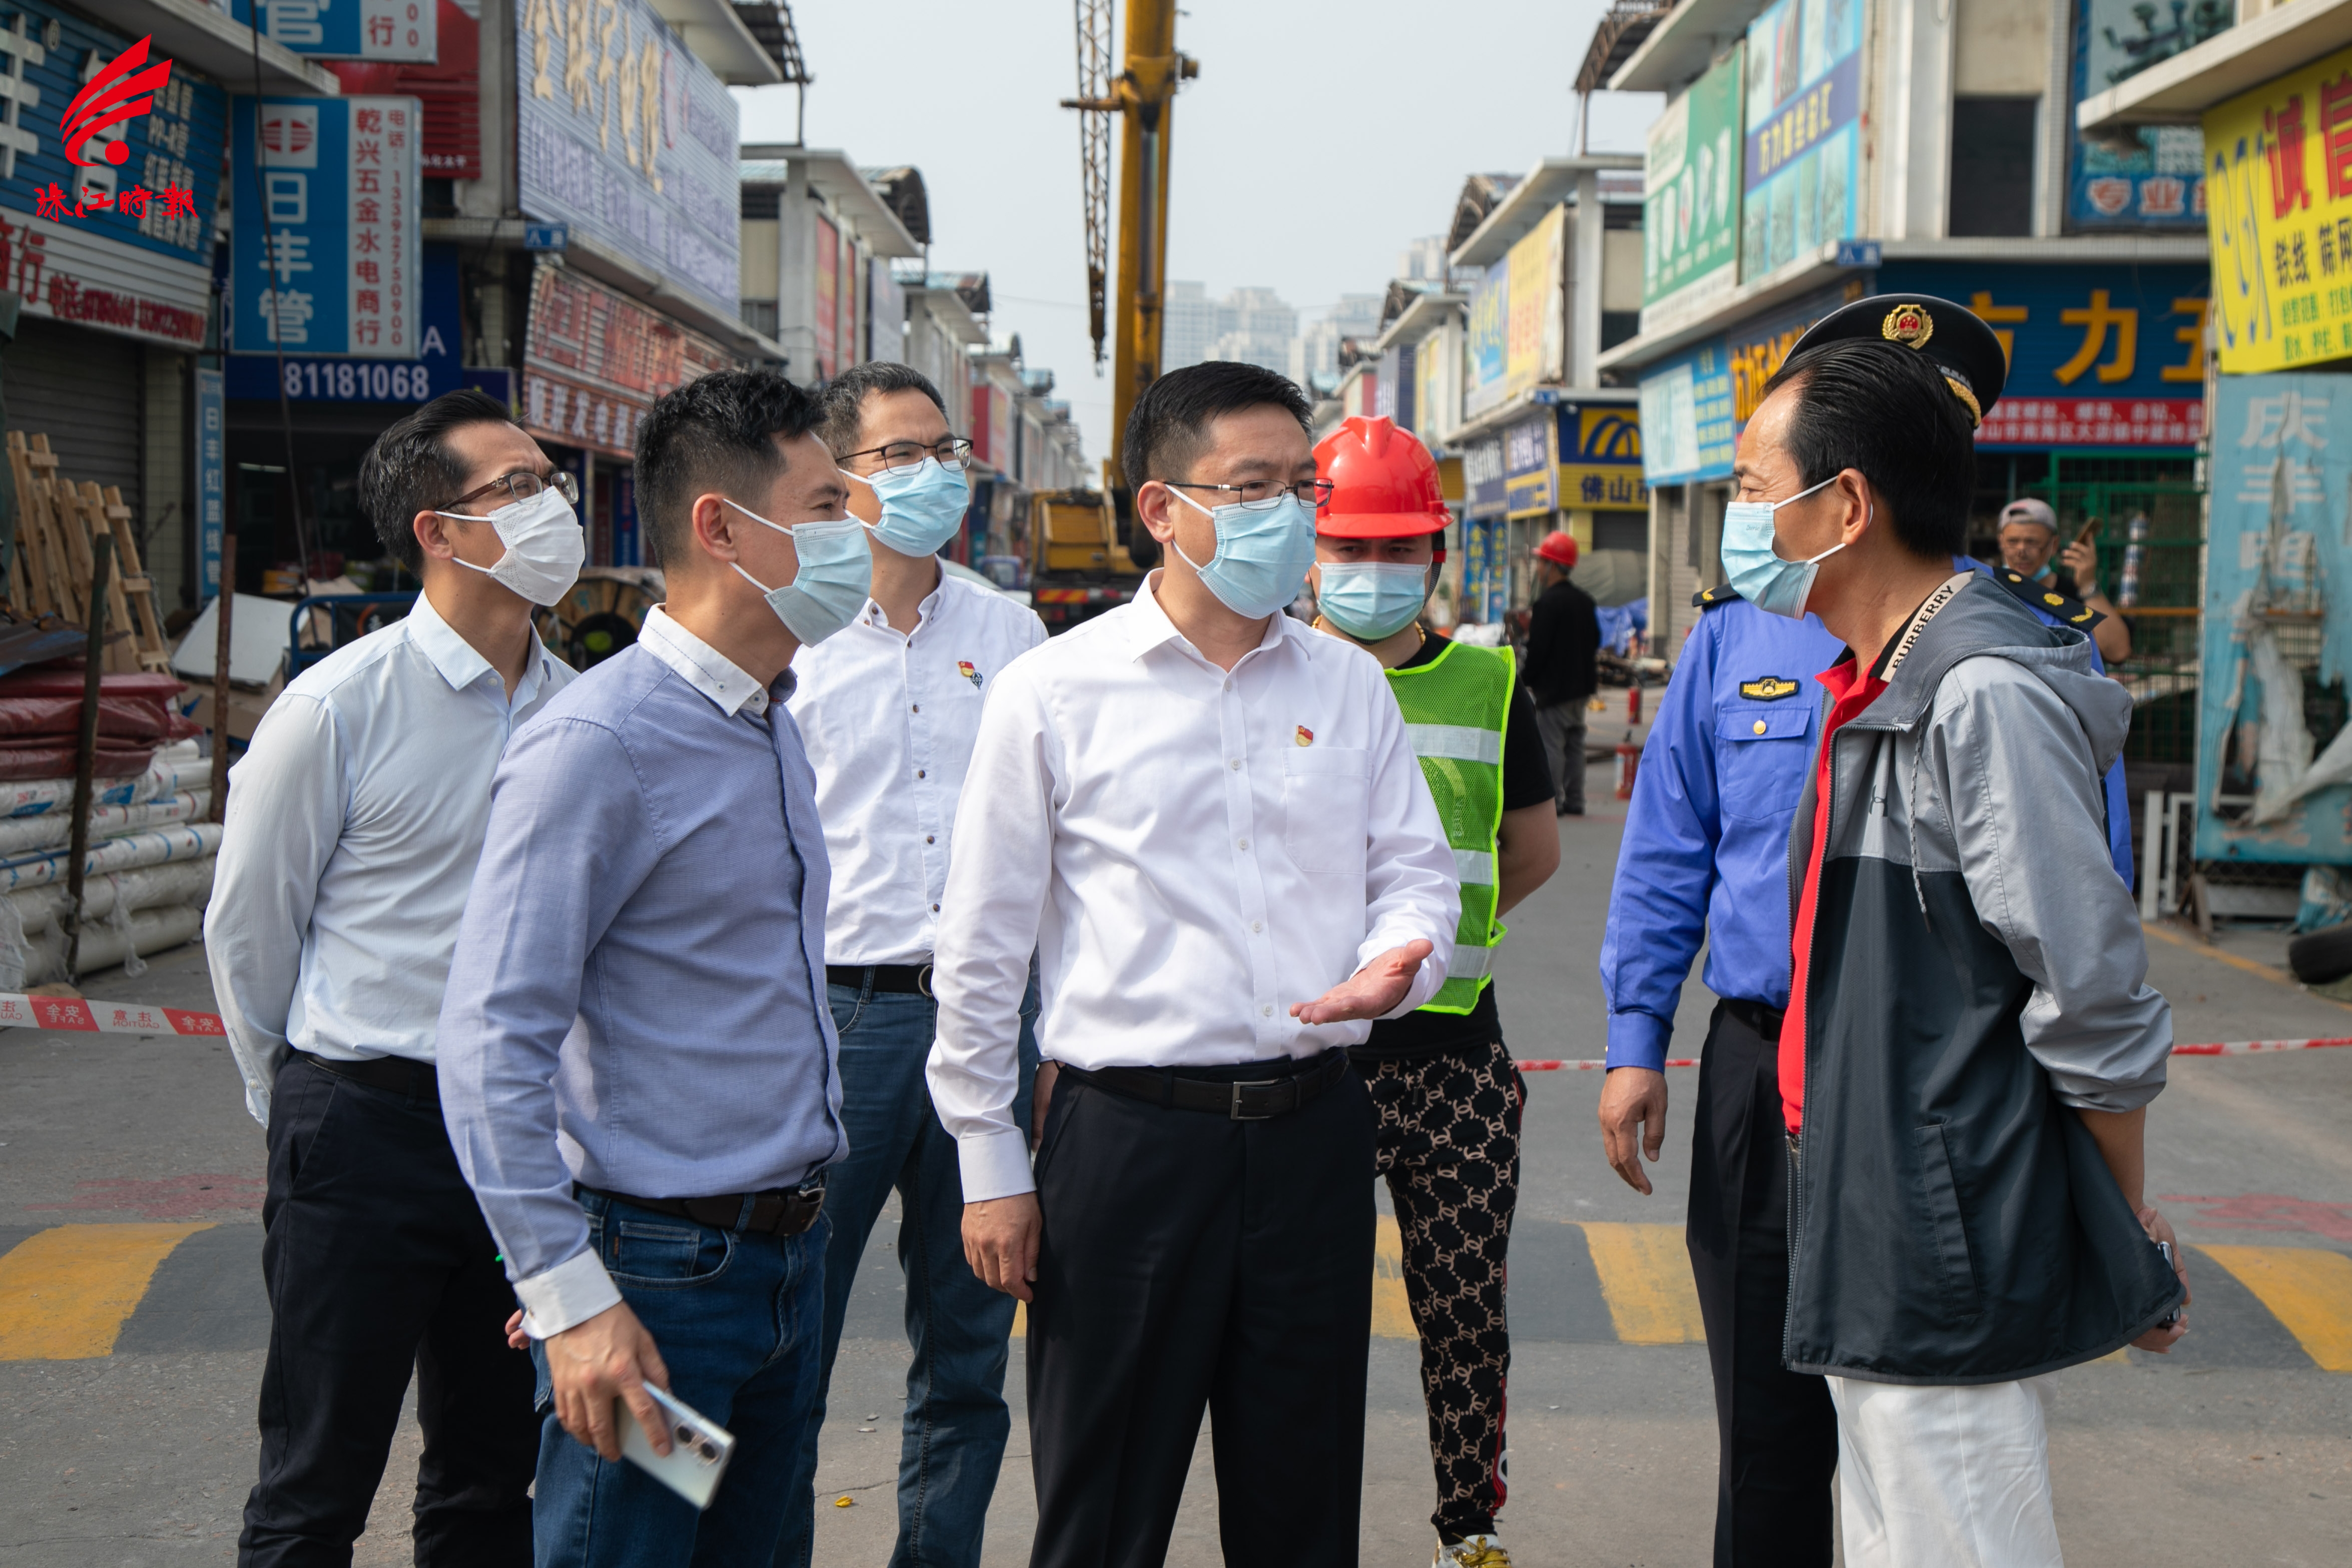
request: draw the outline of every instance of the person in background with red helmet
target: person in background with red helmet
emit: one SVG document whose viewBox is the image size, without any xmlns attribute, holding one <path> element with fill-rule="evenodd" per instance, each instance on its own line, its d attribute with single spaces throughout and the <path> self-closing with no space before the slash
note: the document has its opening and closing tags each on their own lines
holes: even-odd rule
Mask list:
<svg viewBox="0 0 2352 1568">
<path fill-rule="evenodd" d="M 1376 1172 L 1388 1181 L 1402 1236 L 1406 1291 L 1418 1333 L 1437 1490 L 1435 1568 L 1509 1568 L 1495 1521 L 1506 1498 L 1504 1418 L 1509 1343 L 1505 1317 L 1505 1260 L 1517 1187 L 1523 1086 L 1503 1041 L 1488 967 L 1503 914 L 1550 877 L 1560 859 L 1552 787 L 1528 695 L 1516 680 L 1511 653 L 1450 642 L 1422 622 L 1449 524 L 1434 462 L 1419 441 L 1388 419 L 1354 416 L 1316 448 L 1317 476 L 1333 486 L 1317 518 L 1316 629 L 1366 649 L 1385 667 L 1462 872 L 1462 913 L 1447 982 L 1418 1011 L 1373 1023 L 1369 1040 L 1350 1051 L 1377 1110 Z"/>
<path fill-rule="evenodd" d="M 1532 607 L 1527 649 L 1526 682 L 1533 693 L 1546 758 L 1558 786 L 1557 810 L 1561 816 L 1581 816 L 1584 810 L 1584 741 L 1588 706 L 1597 686 L 1596 661 L 1601 638 L 1594 600 L 1570 580 L 1579 554 L 1574 538 L 1555 529 L 1534 549 L 1534 570 L 1539 594 Z"/>
</svg>

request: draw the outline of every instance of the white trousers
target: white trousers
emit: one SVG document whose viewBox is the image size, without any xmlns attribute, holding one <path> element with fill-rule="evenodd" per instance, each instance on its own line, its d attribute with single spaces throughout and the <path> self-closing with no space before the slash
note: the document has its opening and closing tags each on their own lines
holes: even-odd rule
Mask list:
<svg viewBox="0 0 2352 1568">
<path fill-rule="evenodd" d="M 2045 1409 L 2055 1378 L 2047 1375 L 2021 1381 L 1971 1386 L 1912 1386 L 1832 1376 L 1826 1379 L 1839 1417 L 1841 1531 L 1845 1568 L 2063 1568 L 2050 1489 Z"/>
</svg>

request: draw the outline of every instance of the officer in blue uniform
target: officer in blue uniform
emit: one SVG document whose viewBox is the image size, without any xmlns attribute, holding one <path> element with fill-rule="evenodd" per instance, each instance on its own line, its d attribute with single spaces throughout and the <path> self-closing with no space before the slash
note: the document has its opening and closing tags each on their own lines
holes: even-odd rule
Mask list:
<svg viewBox="0 0 2352 1568">
<path fill-rule="evenodd" d="M 1652 1190 L 1641 1161 L 1659 1158 L 1665 1131 L 1664 1060 L 1681 989 L 1703 937 L 1708 946 L 1703 981 L 1718 998 L 1704 1049 L 1695 1115 L 1687 1240 L 1706 1333 L 1717 1407 L 1720 1449 L 1716 1568 L 1832 1562 L 1831 1477 L 1838 1460 L 1835 1414 L 1822 1379 L 1785 1370 L 1780 1348 L 1787 1288 L 1784 1161 L 1776 1044 L 1790 981 L 1788 835 L 1808 768 L 1815 762 L 1824 692 L 1815 677 L 1845 652 L 1816 619 L 1767 614 L 1720 587 L 1697 595 L 1698 622 L 1688 637 L 1645 745 L 1623 835 L 1600 965 L 1611 1012 L 1601 1119 L 1609 1162 L 1639 1192 Z M 2047 622 L 2087 630 L 2091 612 L 2071 599 L 2046 604 L 2042 585 L 2021 580 L 2006 585 Z M 2132 877 L 2120 760 L 2106 779 L 2112 853 L 2120 875 Z M 2003 572 L 1959 557 L 1955 568 Z"/>
</svg>

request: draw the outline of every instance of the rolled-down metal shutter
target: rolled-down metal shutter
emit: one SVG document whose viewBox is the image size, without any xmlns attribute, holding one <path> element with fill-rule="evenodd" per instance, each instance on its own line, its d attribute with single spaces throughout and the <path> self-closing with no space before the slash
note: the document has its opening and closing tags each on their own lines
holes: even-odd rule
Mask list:
<svg viewBox="0 0 2352 1568">
<path fill-rule="evenodd" d="M 143 366 L 142 347 L 130 340 L 27 315 L 20 318 L 17 337 L 0 352 L 0 396 L 4 394 L 8 429 L 46 435 L 60 459 L 59 475 L 73 481 L 119 486 L 136 517 L 141 504 Z"/>
</svg>

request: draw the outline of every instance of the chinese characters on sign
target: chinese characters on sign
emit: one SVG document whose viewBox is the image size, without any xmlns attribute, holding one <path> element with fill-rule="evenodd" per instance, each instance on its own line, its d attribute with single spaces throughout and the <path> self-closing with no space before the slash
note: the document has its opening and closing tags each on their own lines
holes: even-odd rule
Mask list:
<svg viewBox="0 0 2352 1568">
<path fill-rule="evenodd" d="M 2071 227 L 2195 230 L 2206 223 L 2201 139 L 2193 126 L 2142 126 L 2127 133 L 2129 141 L 2072 137 L 2069 216 Z M 2235 9 L 2224 0 L 2188 0 L 2166 9 L 2139 0 L 2079 0 L 2073 96 L 2076 101 L 2105 91 L 2233 25 Z"/>
<path fill-rule="evenodd" d="M 1993 445 L 2133 445 L 2182 447 L 2192 445 L 2201 434 L 2202 404 L 2200 399 L 2153 400 L 2126 402 L 2091 399 L 2012 399 L 2005 395 L 1988 415 L 1977 436 L 1980 444 Z"/>
<path fill-rule="evenodd" d="M 431 62 L 436 58 L 436 9 L 434 0 L 234 0 L 232 15 L 238 24 L 250 27 L 257 3 L 261 12 L 260 34 L 296 54 L 322 58 Z"/>
<path fill-rule="evenodd" d="M 2212 190 L 2210 229 L 2222 371 L 2231 374 L 2282 369 L 2352 355 L 2352 49 L 2347 49 L 2206 112 L 2203 141 Z"/>
<path fill-rule="evenodd" d="M 1556 507 L 1558 476 L 1553 444 L 1556 416 L 1551 409 L 1543 409 L 1534 417 L 1507 428 L 1502 438 L 1507 516 L 1514 517 L 1546 513 Z"/>
<path fill-rule="evenodd" d="M 633 455 L 637 424 L 655 399 L 688 381 L 736 363 L 721 346 L 550 261 L 543 261 L 534 276 L 520 410 L 523 425 L 535 435 L 625 458 Z"/>
<path fill-rule="evenodd" d="M 1562 406 L 1559 411 L 1558 505 L 1563 509 L 1646 510 L 1649 498 L 1643 477 L 1642 428 L 1636 410 L 1620 406 L 1588 407 Z"/>
<path fill-rule="evenodd" d="M 1742 281 L 1759 278 L 1831 241 L 1853 237 L 1862 88 L 1861 0 L 1779 0 L 1750 25 L 1746 40 L 1744 193 L 1741 215 L 1740 275 Z"/>
<path fill-rule="evenodd" d="M 1678 294 L 1710 295 L 1735 283 L 1739 235 L 1741 123 L 1742 45 L 1736 43 L 1729 55 L 1671 102 L 1649 132 L 1645 164 L 1643 305 L 1649 308 Z"/>
<path fill-rule="evenodd" d="M 225 411 L 223 376 L 221 371 L 200 368 L 194 372 L 196 422 L 196 471 L 198 499 L 198 596 L 206 600 L 220 592 L 225 495 Z"/>
<path fill-rule="evenodd" d="M 1641 449 L 1645 479 L 1651 484 L 1681 483 L 1728 475 L 1733 459 L 1734 434 L 1732 380 L 1727 347 L 1718 340 L 1675 359 L 1644 378 L 1640 384 Z"/>
<path fill-rule="evenodd" d="M 289 350 L 405 361 L 418 358 L 420 258 L 418 102 L 410 98 L 237 99 L 235 165 L 241 188 L 233 210 L 231 347 L 241 353 Z"/>
<path fill-rule="evenodd" d="M 457 246 L 446 244 L 426 244 L 422 248 L 422 280 L 417 300 L 417 346 L 414 361 L 363 360 L 291 354 L 234 352 L 226 359 L 226 392 L 231 398 L 276 400 L 281 393 L 295 402 L 420 402 L 474 382 L 460 367 L 459 284 Z"/>
<path fill-rule="evenodd" d="M 518 0 L 520 25 L 515 51 L 518 159 L 520 204 L 529 217 L 568 224 L 574 235 L 591 237 L 693 296 L 718 316 L 731 322 L 739 312 L 738 106 L 712 72 L 677 42 L 674 32 L 644 0 Z"/>
</svg>

